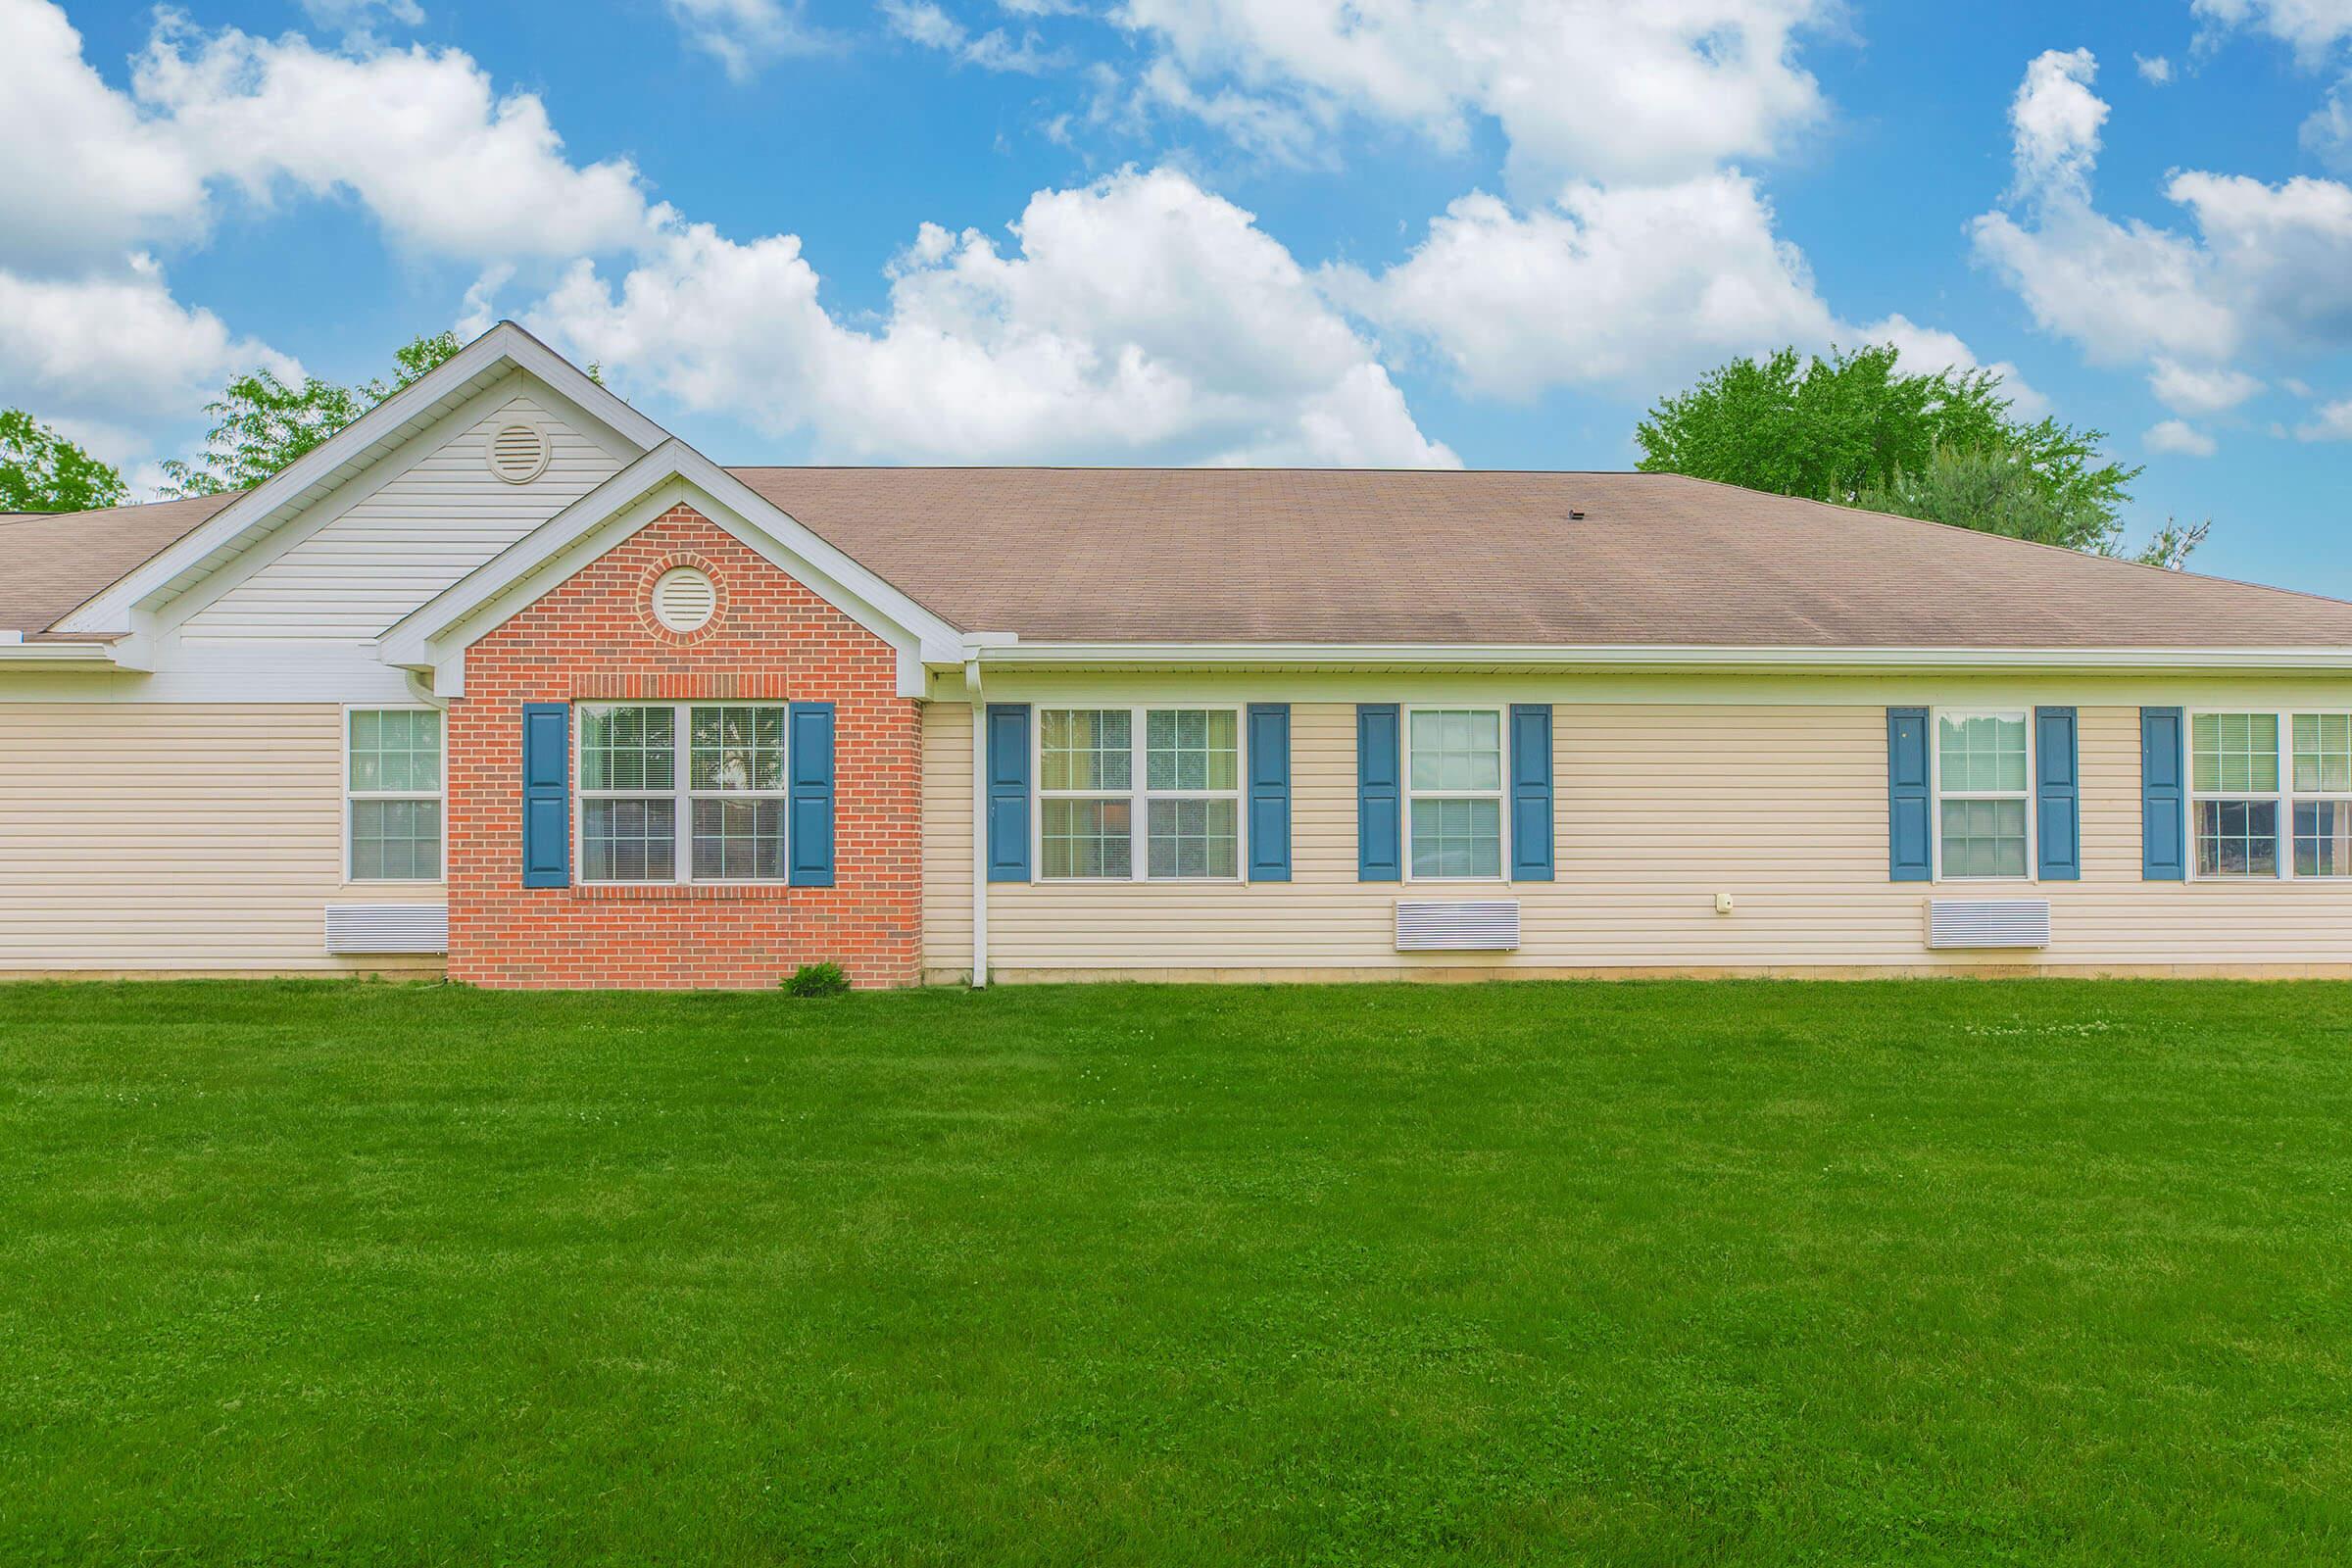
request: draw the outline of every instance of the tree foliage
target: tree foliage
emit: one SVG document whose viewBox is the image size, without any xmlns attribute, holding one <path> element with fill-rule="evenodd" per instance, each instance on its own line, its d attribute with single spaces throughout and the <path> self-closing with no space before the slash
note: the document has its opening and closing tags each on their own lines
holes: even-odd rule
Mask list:
<svg viewBox="0 0 2352 1568">
<path fill-rule="evenodd" d="M 1863 510 L 1939 521 L 1957 521 L 1979 530 L 2082 551 L 2109 553 L 2121 523 L 2089 500 L 2047 485 L 2025 458 L 2005 447 L 1938 448 L 1918 468 L 1897 468 L 1887 481 L 1868 486 L 1851 497 L 1851 504 Z"/>
<path fill-rule="evenodd" d="M 0 410 L 0 512 L 69 513 L 117 506 L 127 498 L 128 488 L 119 471 L 22 410 Z"/>
<path fill-rule="evenodd" d="M 1642 470 L 1675 472 L 1779 493 L 1917 517 L 2110 556 L 2123 554 L 2123 512 L 2140 468 L 2121 466 L 2101 453 L 2104 431 L 2077 429 L 2048 416 L 2028 422 L 2013 416 L 1997 374 L 1988 370 L 1903 374 L 1892 345 L 1805 359 L 1789 348 L 1763 359 L 1741 358 L 1710 371 L 1690 390 L 1661 399 L 1637 429 Z M 2137 559 L 2177 568 L 2203 538 L 2209 525 L 2168 526 Z"/>
<path fill-rule="evenodd" d="M 313 377 L 291 386 L 266 368 L 232 379 L 205 411 L 215 418 L 199 463 L 170 462 L 163 466 L 172 483 L 165 493 L 178 498 L 249 488 L 270 477 L 456 354 L 462 346 L 454 331 L 419 337 L 395 352 L 395 372 L 389 383 L 379 378 L 350 387 Z"/>
</svg>

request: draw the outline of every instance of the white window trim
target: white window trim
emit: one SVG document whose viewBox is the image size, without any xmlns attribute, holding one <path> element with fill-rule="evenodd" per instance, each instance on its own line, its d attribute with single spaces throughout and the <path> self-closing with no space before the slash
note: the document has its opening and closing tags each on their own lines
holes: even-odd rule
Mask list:
<svg viewBox="0 0 2352 1568">
<path fill-rule="evenodd" d="M 2034 886 L 2039 883 L 2037 719 L 2035 710 L 2031 704 L 1930 708 L 1929 718 L 1930 802 L 1935 882 L 1967 885 Z M 2023 791 L 1956 791 L 1953 800 L 2023 800 L 2026 806 L 2025 871 L 2021 876 L 1966 876 L 1946 873 L 1943 848 L 1942 806 L 1944 799 L 1940 768 L 1940 725 L 1945 718 L 1961 720 L 1978 717 L 2023 718 L 2026 744 L 2026 785 Z"/>
<path fill-rule="evenodd" d="M 572 860 L 582 885 L 624 887 L 783 887 L 789 885 L 791 866 L 790 757 L 791 739 L 790 702 L 779 700 L 662 701 L 604 700 L 573 703 L 571 747 Z M 697 709 L 775 709 L 784 714 L 781 785 L 773 790 L 695 790 L 691 788 L 691 712 Z M 670 709 L 673 713 L 673 788 L 668 791 L 588 789 L 584 788 L 585 715 L 633 709 Z M 782 815 L 784 873 L 772 878 L 696 878 L 692 875 L 693 803 L 698 800 L 786 802 Z M 587 875 L 585 853 L 585 805 L 592 801 L 646 801 L 669 798 L 673 803 L 673 876 L 665 881 L 594 878 Z"/>
<path fill-rule="evenodd" d="M 2352 799 L 2352 790 L 2341 794 L 2319 792 L 2304 797 L 2293 789 L 2293 719 L 2297 716 L 2352 716 L 2352 710 L 2340 708 L 2285 708 L 2233 706 L 2184 710 L 2182 743 L 2184 770 L 2184 873 L 2187 880 L 2214 884 L 2261 886 L 2287 881 L 2352 885 L 2352 874 L 2298 876 L 2295 867 L 2294 807 L 2298 799 L 2317 802 Z M 2198 717 L 2240 713 L 2271 715 L 2278 721 L 2278 789 L 2273 792 L 2208 792 L 2195 789 L 2196 767 L 2195 728 Z M 2278 870 L 2272 877 L 2200 872 L 2196 806 L 2205 801 L 2270 802 L 2275 805 Z"/>
<path fill-rule="evenodd" d="M 422 888 L 445 885 L 448 875 L 449 814 L 447 800 L 448 751 L 448 726 L 445 710 L 431 704 L 411 702 L 362 703 L 342 704 L 339 721 L 341 728 L 340 752 L 341 834 L 339 876 L 342 885 L 357 887 Z M 352 718 L 356 712 L 425 711 L 437 714 L 440 731 L 439 786 L 434 792 L 401 791 L 355 791 L 352 785 Z M 437 803 L 440 828 L 439 875 L 432 878 L 362 878 L 352 875 L 354 805 L 360 801 L 428 801 Z"/>
<path fill-rule="evenodd" d="M 1400 705 L 1398 745 L 1400 869 L 1403 881 L 1440 885 L 1509 886 L 1514 855 L 1509 792 L 1511 779 L 1509 705 L 1479 702 L 1444 702 Z M 1416 712 L 1491 712 L 1496 716 L 1498 741 L 1498 786 L 1494 791 L 1415 790 L 1412 784 L 1412 721 Z M 1433 800 L 1494 800 L 1497 804 L 1498 829 L 1498 872 L 1493 876 L 1417 876 L 1413 870 L 1412 806 L 1417 798 Z"/>
<path fill-rule="evenodd" d="M 1139 704 L 1073 700 L 1032 704 L 1030 777 L 1034 780 L 1030 850 L 1033 884 L 1107 886 L 1136 883 L 1203 886 L 1247 884 L 1250 860 L 1247 796 L 1250 762 L 1246 705 L 1227 701 L 1159 700 Z M 1223 711 L 1235 715 L 1236 784 L 1232 790 L 1152 790 L 1147 788 L 1148 712 L 1177 710 Z M 1122 711 L 1130 713 L 1129 788 L 1090 790 L 1047 790 L 1043 785 L 1043 718 L 1046 711 Z M 1149 804 L 1155 800 L 1232 800 L 1235 806 L 1236 866 L 1232 876 L 1155 877 L 1149 875 Z M 1044 867 L 1044 804 L 1050 800 L 1102 801 L 1127 800 L 1130 811 L 1130 872 L 1127 876 L 1047 877 Z"/>
</svg>

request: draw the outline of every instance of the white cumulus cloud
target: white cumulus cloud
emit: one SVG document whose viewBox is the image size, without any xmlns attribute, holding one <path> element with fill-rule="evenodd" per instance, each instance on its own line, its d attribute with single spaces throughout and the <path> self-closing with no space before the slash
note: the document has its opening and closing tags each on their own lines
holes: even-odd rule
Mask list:
<svg viewBox="0 0 2352 1568">
<path fill-rule="evenodd" d="M 237 336 L 210 310 L 186 307 L 174 299 L 155 262 L 140 256 L 119 271 L 68 280 L 29 278 L 0 270 L 0 403 L 34 408 L 43 417 L 112 425 L 142 418 L 183 418 L 229 375 L 265 365 L 287 377 L 300 377 L 300 366 L 250 338 Z"/>
<path fill-rule="evenodd" d="M 2160 358 L 2153 365 L 2149 378 L 2150 388 L 2167 407 L 2187 416 L 2210 416 L 2233 409 L 2264 389 L 2262 381 L 2252 375 L 2224 368 L 2196 368 Z"/>
<path fill-rule="evenodd" d="M 2095 59 L 2086 48 L 2070 51 L 2047 51 L 2031 62 L 2024 81 L 2011 105 L 2010 118 L 2018 189 L 2029 192 L 2084 189 L 2101 144 L 2101 130 L 2110 111 L 2090 88 L 2096 73 Z"/>
<path fill-rule="evenodd" d="M 2143 438 L 2144 448 L 2152 454 L 2197 457 L 2212 457 L 2219 448 L 2213 438 L 2180 419 L 2176 418 L 2161 421 L 2146 432 Z"/>
<path fill-rule="evenodd" d="M 1552 207 L 1521 213 L 1494 196 L 1476 192 L 1451 204 L 1406 260 L 1375 276 L 1347 266 L 1326 270 L 1327 287 L 1385 332 L 1430 345 L 1472 392 L 1527 399 L 1554 385 L 1599 385 L 1644 395 L 1733 354 L 1829 340 L 1834 319 L 1816 292 L 1802 255 L 1774 235 L 1771 210 L 1750 179 L 1727 172 L 1662 187 L 1571 185 Z"/>
<path fill-rule="evenodd" d="M 82 59 L 81 40 L 48 0 L 0 0 L 0 132 L 18 152 L 0 163 L 0 261 L 54 270 L 199 236 L 214 214 L 213 186 L 228 181 L 264 204 L 289 193 L 359 200 L 399 247 L 470 261 L 571 255 L 628 245 L 643 232 L 653 211 L 634 168 L 624 159 L 573 164 L 536 94 L 498 92 L 487 73 L 464 52 L 421 48 L 324 52 L 295 33 L 270 40 L 228 29 L 207 34 L 169 11 L 134 63 L 129 93 L 110 88 Z"/>
<path fill-rule="evenodd" d="M 2044 54 L 2031 65 L 2012 110 L 2017 175 L 2011 206 L 1984 214 L 1970 225 L 1977 256 L 2016 288 L 2040 327 L 2076 341 L 2096 364 L 2146 364 L 2157 393 L 2182 412 L 2208 412 L 2245 400 L 2258 383 L 2234 364 L 2246 355 L 2292 356 L 2342 351 L 2352 343 L 2352 188 L 2332 180 L 2301 176 L 2276 184 L 2245 176 L 2185 170 L 2169 175 L 2163 192 L 2188 219 L 2186 228 L 2116 220 L 2097 210 L 2091 181 L 2107 106 L 2089 90 L 2096 64 L 2079 52 Z"/>
<path fill-rule="evenodd" d="M 160 239 L 189 237 L 202 231 L 208 213 L 204 166 L 168 126 L 145 117 L 131 100 L 110 88 L 82 57 L 82 41 L 60 8 L 43 0 L 0 0 L 0 143 L 12 150 L 0 163 L 0 264 L 51 268 L 118 259 L 128 249 Z"/>
<path fill-rule="evenodd" d="M 2258 31 L 2289 45 L 2306 64 L 2317 64 L 2336 45 L 2352 38 L 2352 0 L 2192 0 L 2192 12 L 2212 29 L 2243 28 Z"/>
<path fill-rule="evenodd" d="M 1125 0 L 1111 15 L 1200 83 L 1223 83 L 1308 109 L 1308 119 L 1344 112 L 1408 127 L 1454 145 L 1466 138 L 1471 117 L 1492 117 L 1507 138 L 1514 190 L 1547 192 L 1568 178 L 1672 182 L 1711 172 L 1729 160 L 1771 156 L 1827 113 L 1817 81 L 1795 60 L 1797 35 L 1842 15 L 1833 0 L 1681 0 L 1636 5 L 1617 0 Z M 1220 101 L 1219 92 L 1202 85 L 1202 101 Z"/>
<path fill-rule="evenodd" d="M 976 230 L 956 234 L 928 223 L 893 266 L 889 312 L 872 329 L 843 323 L 819 301 L 819 277 L 792 234 L 735 243 L 705 225 L 674 225 L 624 274 L 610 278 L 585 262 L 525 316 L 528 322 L 626 382 L 651 386 L 691 409 L 722 410 L 773 431 L 809 430 L 823 451 L 848 458 L 946 462 L 1033 460 L 1450 466 L 1453 454 L 1424 436 L 1371 347 L 1325 302 L 1297 261 L 1245 212 L 1171 171 L 1124 172 L 1081 188 L 1038 191 L 1013 226 L 1014 252 Z"/>
<path fill-rule="evenodd" d="M 1587 387 L 1646 398 L 1733 356 L 1795 347 L 1810 351 L 1891 342 L 1907 373 L 1992 368 L 2023 416 L 2037 417 L 2048 406 L 2008 362 L 1984 366 L 1958 336 L 1896 314 L 1862 326 L 1841 321 L 1820 297 L 1801 252 L 1776 235 L 1771 208 L 1750 179 L 1729 172 L 1669 186 L 1571 186 L 1551 207 L 1523 212 L 1491 195 L 1477 193 L 1453 202 L 1405 260 L 1377 274 L 1345 265 L 1324 269 L 1326 290 L 1399 344 L 1429 348 L 1472 393 L 1524 400 L 1556 386 Z"/>
<path fill-rule="evenodd" d="M 418 47 L 355 56 L 322 52 L 297 35 L 267 41 L 230 29 L 207 36 L 168 24 L 134 64 L 133 92 L 206 172 L 234 179 L 257 199 L 268 200 L 285 183 L 318 198 L 346 191 L 366 205 L 395 243 L 445 256 L 480 260 L 524 256 L 568 256 L 625 245 L 639 236 L 649 206 L 635 170 L 625 159 L 577 166 L 567 160 L 541 99 L 529 93 L 497 94 L 487 74 L 463 52 Z"/>
</svg>

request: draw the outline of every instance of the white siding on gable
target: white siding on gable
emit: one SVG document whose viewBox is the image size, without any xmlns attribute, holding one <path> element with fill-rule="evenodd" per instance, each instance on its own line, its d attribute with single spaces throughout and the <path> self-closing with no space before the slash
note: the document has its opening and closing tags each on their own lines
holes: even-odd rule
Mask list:
<svg viewBox="0 0 2352 1568">
<path fill-rule="evenodd" d="M 622 464 L 596 441 L 566 424 L 544 402 L 517 392 L 370 494 L 367 494 L 185 620 L 179 632 L 188 639 L 370 639 L 617 471 Z M 520 422 L 535 425 L 548 435 L 552 449 L 546 470 L 528 483 L 513 484 L 492 473 L 487 462 L 490 444 L 502 427 Z"/>
</svg>

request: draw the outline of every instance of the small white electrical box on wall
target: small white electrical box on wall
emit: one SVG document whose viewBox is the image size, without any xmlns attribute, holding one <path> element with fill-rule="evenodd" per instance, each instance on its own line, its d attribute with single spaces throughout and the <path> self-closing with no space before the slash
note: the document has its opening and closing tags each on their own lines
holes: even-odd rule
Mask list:
<svg viewBox="0 0 2352 1568">
<path fill-rule="evenodd" d="M 1735 906 L 1733 896 L 1728 893 L 1717 893 L 1715 900 L 1715 909 L 1718 914 L 1728 914 L 1733 913 Z"/>
</svg>

